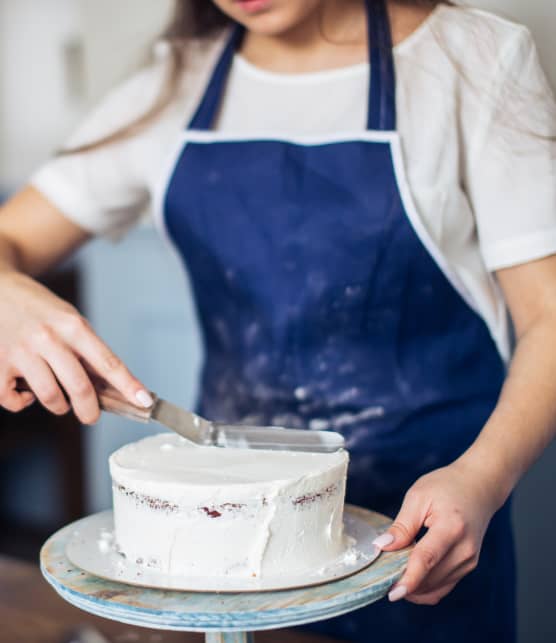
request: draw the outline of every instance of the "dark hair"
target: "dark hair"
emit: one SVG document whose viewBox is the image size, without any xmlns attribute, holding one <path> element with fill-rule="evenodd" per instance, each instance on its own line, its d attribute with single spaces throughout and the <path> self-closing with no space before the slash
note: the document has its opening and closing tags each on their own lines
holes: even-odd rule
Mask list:
<svg viewBox="0 0 556 643">
<path fill-rule="evenodd" d="M 164 35 L 169 41 L 192 37 L 204 37 L 221 28 L 230 23 L 231 19 L 225 14 L 210 0 L 175 0 L 175 6 L 173 18 Z"/>
<path fill-rule="evenodd" d="M 122 127 L 107 135 L 92 142 L 68 149 L 62 150 L 59 154 L 69 154 L 87 152 L 128 138 L 140 132 L 159 116 L 175 97 L 178 90 L 181 75 L 186 64 L 186 49 L 184 45 L 188 40 L 207 38 L 231 24 L 232 20 L 210 0 L 175 0 L 174 13 L 169 25 L 162 35 L 162 39 L 168 43 L 169 47 L 168 63 L 164 81 L 158 95 L 148 110 Z M 396 4 L 434 8 L 438 4 L 451 4 L 450 0 L 394 0 Z"/>
</svg>

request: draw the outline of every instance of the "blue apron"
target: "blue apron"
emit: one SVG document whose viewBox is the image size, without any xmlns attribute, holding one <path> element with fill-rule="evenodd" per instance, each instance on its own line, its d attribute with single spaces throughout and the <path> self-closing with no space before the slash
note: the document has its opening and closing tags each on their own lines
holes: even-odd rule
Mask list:
<svg viewBox="0 0 556 643">
<path fill-rule="evenodd" d="M 206 349 L 199 410 L 210 419 L 311 428 L 331 428 L 343 432 L 351 455 L 347 501 L 395 516 L 407 490 L 419 476 L 453 461 L 474 441 L 496 404 L 505 375 L 505 366 L 485 323 L 420 222 L 406 179 L 396 127 L 395 78 L 390 28 L 384 2 L 367 1 L 371 68 L 367 131 L 333 136 L 288 138 L 278 134 L 249 137 L 211 130 L 224 95 L 229 69 L 244 32 L 236 27 L 216 66 L 200 104 L 185 134 L 163 198 L 164 224 L 190 275 Z M 514 635 L 514 565 L 508 505 L 496 515 L 486 536 L 479 568 L 461 582 L 448 598 L 434 608 L 382 601 L 351 614 L 311 626 L 315 630 L 346 640 L 391 642 L 512 643 Z"/>
</svg>

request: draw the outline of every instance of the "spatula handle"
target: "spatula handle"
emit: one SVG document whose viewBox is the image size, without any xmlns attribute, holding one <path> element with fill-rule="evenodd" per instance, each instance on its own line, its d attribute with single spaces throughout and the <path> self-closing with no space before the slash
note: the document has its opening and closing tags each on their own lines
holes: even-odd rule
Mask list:
<svg viewBox="0 0 556 643">
<path fill-rule="evenodd" d="M 116 389 L 95 377 L 91 377 L 94 386 L 96 391 L 100 408 L 104 411 L 108 412 L 140 422 L 147 423 L 150 421 L 154 407 L 154 404 L 147 409 L 130 403 L 127 399 L 122 396 Z M 27 391 L 32 392 L 26 381 L 18 377 L 16 389 L 21 392 Z M 156 403 L 157 397 L 154 393 L 150 393 Z"/>
<path fill-rule="evenodd" d="M 95 383 L 100 408 L 105 411 L 137 421 L 147 423 L 151 420 L 154 404 L 148 409 L 132 404 L 115 389 L 108 385 Z M 151 392 L 151 395 L 156 403 L 156 395 Z"/>
</svg>

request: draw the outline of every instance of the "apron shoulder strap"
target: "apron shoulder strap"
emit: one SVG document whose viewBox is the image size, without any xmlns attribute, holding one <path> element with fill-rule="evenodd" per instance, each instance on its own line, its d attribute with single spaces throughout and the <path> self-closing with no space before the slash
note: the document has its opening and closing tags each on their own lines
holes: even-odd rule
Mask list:
<svg viewBox="0 0 556 643">
<path fill-rule="evenodd" d="M 236 25 L 232 30 L 224 49 L 213 71 L 203 97 L 188 126 L 188 129 L 201 130 L 208 130 L 212 127 L 220 106 L 224 92 L 229 71 L 236 51 L 241 44 L 244 34 L 244 28 L 240 25 Z"/>
</svg>

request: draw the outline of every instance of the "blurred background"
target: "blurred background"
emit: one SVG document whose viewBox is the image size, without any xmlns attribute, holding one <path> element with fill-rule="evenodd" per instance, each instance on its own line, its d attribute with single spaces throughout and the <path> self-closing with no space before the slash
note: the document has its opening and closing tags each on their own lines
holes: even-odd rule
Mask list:
<svg viewBox="0 0 556 643">
<path fill-rule="evenodd" d="M 115 84 L 143 62 L 172 9 L 170 0 L 0 0 L 0 197 L 6 197 L 24 183 L 31 173 L 59 146 L 89 109 Z M 97 240 L 56 273 L 44 277 L 49 286 L 81 308 L 101 335 L 151 388 L 176 402 L 190 407 L 195 397 L 196 377 L 201 359 L 197 326 L 185 275 L 147 221 L 117 245 Z M 110 507 L 111 493 L 107 462 L 108 455 L 121 445 L 147 434 L 147 429 L 114 417 L 105 417 L 93 428 L 81 428 L 72 417 L 54 419 L 35 407 L 16 417 L 0 411 L 0 555 L 36 561 L 40 544 L 53 530 L 85 514 Z M 520 643 L 545 643 L 556 640 L 556 610 L 551 610 L 556 556 L 553 543 L 556 530 L 556 509 L 551 498 L 556 489 L 556 445 L 552 446 L 521 484 L 516 494 L 514 514 L 519 564 L 519 599 Z M 552 0 L 477 0 L 472 4 L 492 9 L 529 25 L 535 36 L 547 71 L 556 87 L 556 3 Z"/>
</svg>

